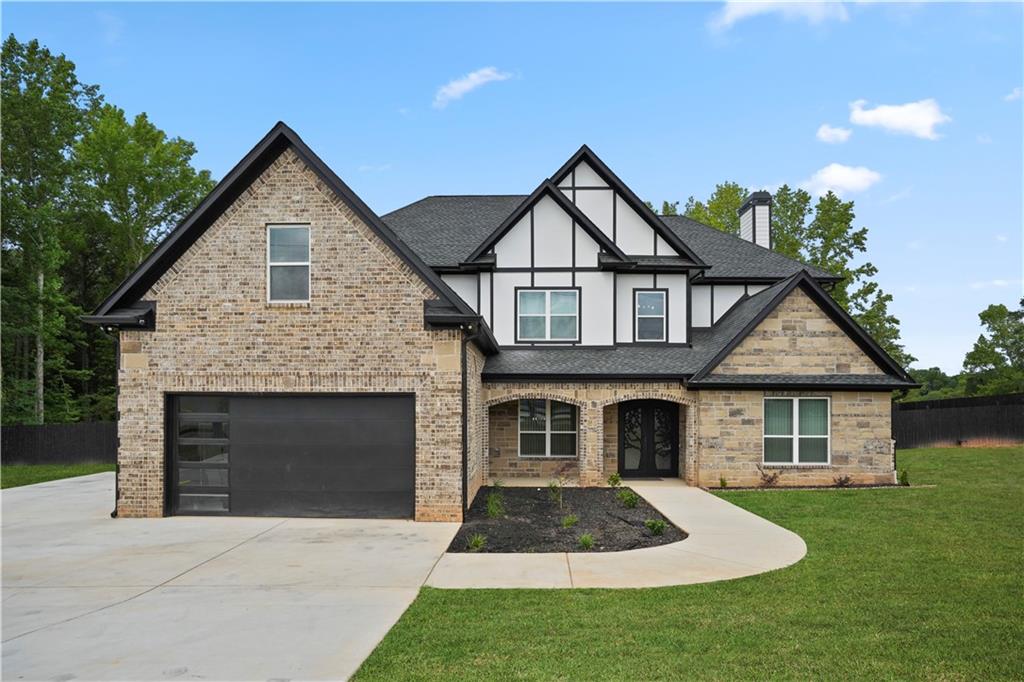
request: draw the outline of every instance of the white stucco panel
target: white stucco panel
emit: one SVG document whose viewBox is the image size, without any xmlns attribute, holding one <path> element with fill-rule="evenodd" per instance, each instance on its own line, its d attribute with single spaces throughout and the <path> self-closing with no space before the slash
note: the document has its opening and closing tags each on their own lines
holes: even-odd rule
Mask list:
<svg viewBox="0 0 1024 682">
<path fill-rule="evenodd" d="M 573 220 L 551 197 L 546 196 L 533 207 L 534 219 L 533 227 L 534 243 L 534 263 L 536 267 L 571 267 L 573 255 Z"/>
<path fill-rule="evenodd" d="M 495 245 L 496 263 L 498 267 L 530 267 L 531 260 L 530 213 L 526 213 Z"/>
</svg>

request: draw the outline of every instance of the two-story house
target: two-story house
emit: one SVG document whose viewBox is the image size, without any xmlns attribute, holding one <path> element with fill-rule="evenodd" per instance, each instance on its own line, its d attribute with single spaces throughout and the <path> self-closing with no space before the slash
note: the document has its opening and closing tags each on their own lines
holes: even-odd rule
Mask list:
<svg viewBox="0 0 1024 682">
<path fill-rule="evenodd" d="M 741 208 L 741 234 L 735 237 L 680 216 L 657 216 L 586 146 L 526 195 L 432 196 L 379 218 L 287 125 L 277 124 L 87 320 L 119 333 L 119 435 L 117 511 L 122 515 L 203 514 L 412 517 L 421 520 L 456 520 L 488 479 L 535 478 L 541 486 L 558 474 L 584 485 L 601 485 L 615 471 L 625 477 L 680 477 L 693 485 L 756 485 L 762 470 L 782 470 L 780 485 L 830 484 L 841 475 L 860 483 L 891 483 L 895 479 L 890 436 L 890 392 L 915 385 L 911 379 L 827 294 L 836 277 L 771 251 L 771 195 L 756 191 Z"/>
</svg>

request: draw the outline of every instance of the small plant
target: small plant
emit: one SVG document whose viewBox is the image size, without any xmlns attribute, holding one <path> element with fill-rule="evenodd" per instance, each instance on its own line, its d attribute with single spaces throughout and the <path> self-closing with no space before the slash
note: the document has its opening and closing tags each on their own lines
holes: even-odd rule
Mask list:
<svg viewBox="0 0 1024 682">
<path fill-rule="evenodd" d="M 594 540 L 592 534 L 588 533 L 583 533 L 578 539 L 578 544 L 579 548 L 585 551 L 588 551 L 592 549 L 594 545 Z"/>
<path fill-rule="evenodd" d="M 506 511 L 504 506 L 503 497 L 500 492 L 491 492 L 487 495 L 486 502 L 486 510 L 489 518 L 497 518 L 505 516 Z"/>
<path fill-rule="evenodd" d="M 617 473 L 612 473 L 607 480 L 609 486 L 613 488 L 618 488 L 621 484 L 621 475 Z"/>
<path fill-rule="evenodd" d="M 561 480 L 552 480 L 548 486 L 549 498 L 558 505 L 559 509 L 563 509 L 563 488 Z"/>
<path fill-rule="evenodd" d="M 778 483 L 781 476 L 782 471 L 776 471 L 770 472 L 763 469 L 760 465 L 756 465 L 760 475 L 760 487 L 765 488 L 775 487 Z"/>
<path fill-rule="evenodd" d="M 622 489 L 616 495 L 617 499 L 627 508 L 631 509 L 636 507 L 639 501 L 639 496 L 631 490 L 627 489 Z"/>
<path fill-rule="evenodd" d="M 728 483 L 725 477 L 720 477 L 719 483 L 719 487 L 723 489 L 727 487 Z"/>
<path fill-rule="evenodd" d="M 486 545 L 486 536 L 478 533 L 471 536 L 467 543 L 467 550 L 470 552 L 478 552 L 483 550 Z"/>
<path fill-rule="evenodd" d="M 504 482 L 500 479 L 496 479 L 491 483 L 491 487 L 494 492 L 498 492 L 502 491 L 504 487 Z"/>
<path fill-rule="evenodd" d="M 666 528 L 666 521 L 659 519 L 648 519 L 644 521 L 644 525 L 652 535 L 659 536 L 663 534 Z"/>
<path fill-rule="evenodd" d="M 904 468 L 899 471 L 898 480 L 898 484 L 901 486 L 910 486 L 908 469 Z"/>
<path fill-rule="evenodd" d="M 578 516 L 574 514 L 570 514 L 562 518 L 562 528 L 570 528 L 574 526 L 578 523 Z"/>
<path fill-rule="evenodd" d="M 837 477 L 834 477 L 833 481 L 836 488 L 844 488 L 852 486 L 852 477 L 848 475 L 844 475 Z"/>
</svg>

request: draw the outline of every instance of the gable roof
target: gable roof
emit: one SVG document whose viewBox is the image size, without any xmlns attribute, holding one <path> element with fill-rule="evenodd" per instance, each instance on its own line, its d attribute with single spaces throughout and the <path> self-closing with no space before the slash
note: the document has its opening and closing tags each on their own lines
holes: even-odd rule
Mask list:
<svg viewBox="0 0 1024 682">
<path fill-rule="evenodd" d="M 665 226 L 654 212 L 630 190 L 631 189 L 585 144 L 551 176 L 551 181 L 557 186 L 581 161 L 585 161 L 649 226 L 678 252 L 686 256 L 695 263 L 696 267 L 701 267 L 706 265 L 694 251 L 672 231 Z"/>
<path fill-rule="evenodd" d="M 709 281 L 733 279 L 747 281 L 762 279 L 772 281 L 790 276 L 801 270 L 806 270 L 818 281 L 837 281 L 841 278 L 818 268 L 810 266 L 734 235 L 703 224 L 684 216 L 660 216 L 661 221 L 690 246 L 710 267 L 701 274 L 701 278 Z"/>
<path fill-rule="evenodd" d="M 741 301 L 721 322 L 729 321 L 721 326 L 730 338 L 711 359 L 692 376 L 691 383 L 698 385 L 795 289 L 799 286 L 858 346 L 869 357 L 884 371 L 910 385 L 917 385 L 905 370 L 875 342 L 867 332 L 837 303 L 821 287 L 810 273 L 803 270 L 750 298 Z M 768 300 L 760 300 L 754 308 L 750 306 L 751 301 L 769 294 Z M 742 326 L 735 334 L 733 328 Z"/>
<path fill-rule="evenodd" d="M 564 211 L 607 252 L 622 260 L 627 260 L 627 256 L 577 207 L 567 199 L 561 190 L 550 180 L 545 180 L 480 244 L 473 251 L 466 260 L 471 261 L 481 257 L 499 241 L 534 206 L 544 197 L 549 197 Z"/>
<path fill-rule="evenodd" d="M 476 315 L 413 250 L 408 247 L 285 123 L 279 121 L 242 160 L 230 171 L 189 215 L 162 240 L 144 261 L 96 309 L 88 321 L 98 323 L 113 310 L 127 307 L 138 301 L 191 245 L 195 242 L 280 154 L 290 147 L 346 204 L 366 225 L 427 283 L 440 299 L 462 314 Z"/>
</svg>

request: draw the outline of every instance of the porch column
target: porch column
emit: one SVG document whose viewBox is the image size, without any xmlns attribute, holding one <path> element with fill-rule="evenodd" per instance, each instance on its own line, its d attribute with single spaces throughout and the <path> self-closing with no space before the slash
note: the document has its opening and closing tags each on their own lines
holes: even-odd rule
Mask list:
<svg viewBox="0 0 1024 682">
<path fill-rule="evenodd" d="M 603 484 L 604 480 L 603 425 L 603 408 L 591 401 L 580 408 L 579 438 L 580 443 L 579 464 L 579 485 L 584 486 L 594 486 Z"/>
</svg>

